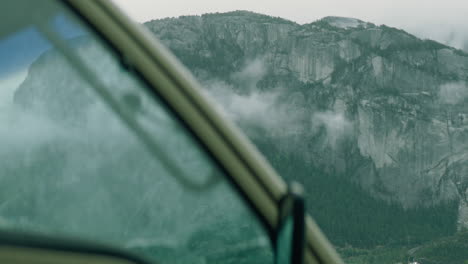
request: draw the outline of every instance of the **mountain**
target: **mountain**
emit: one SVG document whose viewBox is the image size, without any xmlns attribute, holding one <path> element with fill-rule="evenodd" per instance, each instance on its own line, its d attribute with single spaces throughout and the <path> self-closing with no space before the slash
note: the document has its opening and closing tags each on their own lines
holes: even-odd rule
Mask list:
<svg viewBox="0 0 468 264">
<path fill-rule="evenodd" d="M 379 26 L 353 18 L 327 17 L 309 24 L 302 25 L 286 20 L 245 11 L 230 12 L 154 20 L 144 23 L 194 74 L 244 130 L 283 175 L 290 179 L 296 179 L 305 183 L 312 215 L 324 220 L 334 214 L 322 217 L 326 198 L 338 203 L 358 193 L 371 199 L 391 215 L 398 210 L 409 221 L 408 211 L 420 210 L 421 215 L 413 216 L 419 221 L 426 221 L 433 212 L 446 210 L 440 220 L 459 228 L 468 227 L 468 140 L 468 54 L 433 41 L 419 39 L 401 30 L 383 25 Z M 346 213 L 357 214 L 366 210 L 360 202 L 346 201 L 354 209 Z M 368 217 L 356 222 L 369 221 L 374 217 L 370 210 Z M 349 186 L 345 190 L 337 186 L 344 183 Z M 395 208 L 382 205 L 381 200 Z"/>
<path fill-rule="evenodd" d="M 336 246 L 342 247 L 413 246 L 452 235 L 468 226 L 468 86 L 468 55 L 463 52 L 430 40 L 421 40 L 401 30 L 383 25 L 379 26 L 353 18 L 327 17 L 312 23 L 302 25 L 286 20 L 245 11 L 153 20 L 143 24 L 152 32 L 192 71 L 206 89 L 221 105 L 226 115 L 235 120 L 280 173 L 289 180 L 297 180 L 305 186 L 308 210 Z M 26 79 L 15 93 L 15 104 L 23 109 L 45 114 L 56 121 L 74 127 L 89 123 L 89 118 L 95 114 L 90 93 L 79 93 L 75 74 L 64 66 L 66 62 L 56 51 L 50 51 L 41 56 L 30 68 Z M 105 76 L 123 74 L 117 69 L 109 69 L 102 77 L 118 90 L 120 86 L 132 86 L 120 80 Z M 93 44 L 82 38 L 73 40 L 79 52 L 93 50 Z M 106 58 L 98 58 L 99 52 L 85 59 L 89 65 L 111 65 Z"/>
</svg>

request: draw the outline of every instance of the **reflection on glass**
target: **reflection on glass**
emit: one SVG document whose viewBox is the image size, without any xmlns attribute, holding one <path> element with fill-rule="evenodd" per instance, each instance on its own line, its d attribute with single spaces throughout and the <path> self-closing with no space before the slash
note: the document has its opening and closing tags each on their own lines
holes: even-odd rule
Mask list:
<svg viewBox="0 0 468 264">
<path fill-rule="evenodd" d="M 160 263 L 216 263 L 227 261 L 241 261 L 245 263 L 272 263 L 272 254 L 267 234 L 225 178 L 224 174 L 185 129 L 159 101 L 148 93 L 145 86 L 131 73 L 125 69 L 115 55 L 96 37 L 53 1 L 42 1 L 54 11 L 45 12 L 40 21 L 27 21 L 28 28 L 18 28 L 11 33 L 0 36 L 0 54 L 10 54 L 7 60 L 10 65 L 1 72 L 0 90 L 4 95 L 0 108 L 0 228 L 31 231 L 101 241 L 132 249 L 155 259 Z M 212 185 L 202 188 L 206 181 L 213 181 Z M 27 58 L 12 59 L 25 53 Z M 26 38 L 32 41 L 23 46 Z"/>
</svg>

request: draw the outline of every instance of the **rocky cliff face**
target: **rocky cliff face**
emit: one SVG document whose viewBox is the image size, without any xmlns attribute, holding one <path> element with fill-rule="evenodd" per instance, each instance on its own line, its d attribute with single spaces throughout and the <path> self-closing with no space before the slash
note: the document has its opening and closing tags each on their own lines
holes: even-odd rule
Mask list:
<svg viewBox="0 0 468 264">
<path fill-rule="evenodd" d="M 295 152 L 311 172 L 319 172 L 323 175 L 335 174 L 350 179 L 375 197 L 402 204 L 405 208 L 425 207 L 451 200 L 460 200 L 459 217 L 460 225 L 468 226 L 467 210 L 468 178 L 468 119 L 468 54 L 429 40 L 421 40 L 403 31 L 385 26 L 379 26 L 350 18 L 328 17 L 309 24 L 301 25 L 285 20 L 242 11 L 227 13 L 164 19 L 147 22 L 145 26 L 167 45 L 219 100 L 231 116 L 243 127 L 255 142 L 275 142 L 274 154 L 266 154 L 285 158 Z"/>
</svg>

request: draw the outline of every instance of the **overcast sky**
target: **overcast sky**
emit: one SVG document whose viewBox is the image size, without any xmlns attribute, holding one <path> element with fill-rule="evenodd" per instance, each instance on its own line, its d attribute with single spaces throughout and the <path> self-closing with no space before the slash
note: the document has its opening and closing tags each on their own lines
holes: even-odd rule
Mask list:
<svg viewBox="0 0 468 264">
<path fill-rule="evenodd" d="M 285 0 L 281 1 L 277 0 L 174 0 L 167 1 L 148 0 L 112 0 L 116 3 L 132 17 L 139 22 L 143 22 L 153 19 L 169 17 L 176 17 L 182 15 L 196 15 L 213 12 L 224 12 L 236 10 L 247 10 L 274 16 L 282 17 L 300 23 L 308 23 L 326 16 L 342 16 L 358 18 L 370 22 L 401 28 L 422 38 L 431 38 L 450 45 L 468 50 L 468 0 L 446 0 L 442 1 L 428 0 Z"/>
</svg>

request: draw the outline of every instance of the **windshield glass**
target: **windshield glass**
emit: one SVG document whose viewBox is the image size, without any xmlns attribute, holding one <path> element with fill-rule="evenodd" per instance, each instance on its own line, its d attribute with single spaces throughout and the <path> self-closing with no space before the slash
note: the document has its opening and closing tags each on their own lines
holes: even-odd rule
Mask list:
<svg viewBox="0 0 468 264">
<path fill-rule="evenodd" d="M 322 1 L 326 17 L 317 17 L 316 1 L 298 1 L 275 9 L 275 5 L 261 6 L 256 2 L 229 4 L 218 0 L 217 6 L 198 4 L 190 10 L 165 9 L 168 14 L 137 12 L 138 3 L 121 5 L 132 13 L 180 59 L 196 76 L 229 117 L 239 125 L 281 175 L 289 181 L 299 181 L 304 187 L 308 211 L 348 263 L 466 263 L 468 257 L 468 118 L 468 50 L 455 31 L 443 44 L 394 27 L 404 23 L 393 17 L 394 24 L 380 25 L 362 18 L 339 17 L 330 11 L 359 6 L 370 13 L 395 11 L 396 15 L 411 13 L 410 19 L 428 14 L 432 17 L 444 14 L 447 19 L 454 14 L 460 20 L 460 12 L 466 13 L 467 2 L 459 1 L 439 3 L 445 8 L 437 9 L 423 1 L 402 1 L 390 9 L 395 1 L 371 1 L 375 6 L 368 1 L 349 1 L 345 4 L 337 1 Z M 225 10 L 248 9 L 258 12 L 240 11 L 209 13 L 216 9 Z M 261 14 L 267 9 L 272 14 L 285 14 L 285 18 Z M 465 32 L 466 22 L 457 28 Z M 436 36 L 438 32 L 434 27 L 434 32 L 425 36 Z M 174 12 L 181 16 L 173 19 Z"/>
<path fill-rule="evenodd" d="M 181 123 L 111 49 L 56 1 L 40 1 L 40 8 L 22 17 L 2 16 L 5 10 L 25 10 L 23 4 L 31 1 L 14 1 L 1 2 L 0 20 L 4 26 L 0 29 L 0 178 L 0 229 L 27 231 L 103 242 L 133 250 L 161 263 L 217 263 L 221 262 L 274 263 L 268 234 L 244 201 L 233 188 L 224 173 Z"/>
</svg>

